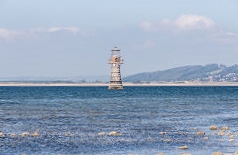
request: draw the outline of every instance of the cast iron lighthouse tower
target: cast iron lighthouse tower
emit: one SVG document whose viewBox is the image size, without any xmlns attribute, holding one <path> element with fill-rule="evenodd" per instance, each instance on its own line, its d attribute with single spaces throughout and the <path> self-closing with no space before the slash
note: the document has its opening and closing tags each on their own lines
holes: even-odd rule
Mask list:
<svg viewBox="0 0 238 155">
<path fill-rule="evenodd" d="M 111 64 L 111 74 L 110 83 L 108 89 L 114 89 L 118 90 L 119 89 L 123 89 L 122 81 L 121 80 L 120 65 L 123 64 L 123 59 L 121 59 L 120 53 L 120 49 L 116 47 L 115 47 L 111 50 L 112 54 L 111 52 L 111 58 L 108 63 Z"/>
</svg>

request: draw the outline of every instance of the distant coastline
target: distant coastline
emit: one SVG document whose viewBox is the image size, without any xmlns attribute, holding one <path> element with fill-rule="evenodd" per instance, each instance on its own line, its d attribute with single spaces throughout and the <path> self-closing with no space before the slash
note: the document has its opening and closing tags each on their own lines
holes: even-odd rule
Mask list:
<svg viewBox="0 0 238 155">
<path fill-rule="evenodd" d="M 181 83 L 171 82 L 155 83 L 157 82 L 145 83 L 138 83 L 124 82 L 123 85 L 126 86 L 238 86 L 238 82 L 185 82 Z M 79 86 L 107 86 L 110 84 L 108 83 L 99 82 L 87 83 L 67 83 L 62 82 L 58 83 L 52 82 L 45 82 L 40 83 L 34 82 L 0 82 L 0 86 L 40 86 Z"/>
</svg>

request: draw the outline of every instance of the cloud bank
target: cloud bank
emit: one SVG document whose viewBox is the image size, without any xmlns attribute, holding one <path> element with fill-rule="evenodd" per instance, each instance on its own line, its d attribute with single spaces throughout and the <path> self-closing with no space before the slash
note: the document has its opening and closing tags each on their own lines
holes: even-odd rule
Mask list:
<svg viewBox="0 0 238 155">
<path fill-rule="evenodd" d="M 51 33 L 61 32 L 73 34 L 86 35 L 87 33 L 87 31 L 79 29 L 80 28 L 74 27 L 52 27 L 48 28 L 38 28 L 30 29 L 22 31 L 18 30 L 14 30 L 2 28 L 0 28 L 0 38 L 4 39 L 5 40 L 13 40 L 18 38 L 27 37 L 28 37 L 41 33 L 43 34 L 48 33 L 50 34 Z"/>
<path fill-rule="evenodd" d="M 141 24 L 141 28 L 146 31 L 152 31 L 169 30 L 173 31 L 175 30 L 179 31 L 192 30 L 206 30 L 214 28 L 215 24 L 213 20 L 209 18 L 204 16 L 194 15 L 183 15 L 177 18 L 178 19 L 172 20 L 166 19 L 158 23 L 151 22 L 147 21 L 143 21 Z"/>
<path fill-rule="evenodd" d="M 174 23 L 178 28 L 183 29 L 209 29 L 213 27 L 214 25 L 214 21 L 209 18 L 204 16 L 192 15 L 183 15 L 181 16 L 177 19 L 174 21 Z"/>
<path fill-rule="evenodd" d="M 226 30 L 220 26 L 211 19 L 209 17 L 198 15 L 194 15 L 188 14 L 186 15 L 182 15 L 177 18 L 173 20 L 166 19 L 159 22 L 157 22 L 143 21 L 140 25 L 143 31 L 152 34 L 158 34 L 156 35 L 164 34 L 168 35 L 172 34 L 175 38 L 179 35 L 181 37 L 191 38 L 191 36 L 195 37 L 197 39 L 199 38 L 208 40 L 213 41 L 225 43 L 230 43 L 238 41 L 238 34 L 233 32 L 230 32 Z"/>
<path fill-rule="evenodd" d="M 24 33 L 20 31 L 13 30 L 0 28 L 0 38 L 7 39 L 5 40 L 10 40 L 14 38 L 19 37 L 24 35 Z"/>
<path fill-rule="evenodd" d="M 76 27 L 52 27 L 48 29 L 47 32 L 54 32 L 65 31 L 71 33 L 75 33 L 80 32 L 80 29 Z"/>
</svg>

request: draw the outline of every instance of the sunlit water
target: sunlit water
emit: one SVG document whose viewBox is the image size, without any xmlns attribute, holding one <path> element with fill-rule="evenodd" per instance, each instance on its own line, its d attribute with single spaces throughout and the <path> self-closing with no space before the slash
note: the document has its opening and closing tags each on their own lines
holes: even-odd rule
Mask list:
<svg viewBox="0 0 238 155">
<path fill-rule="evenodd" d="M 109 90 L 105 87 L 0 87 L 0 130 L 3 134 L 0 138 L 0 154 L 43 154 L 71 154 L 102 155 L 106 154 L 113 155 L 131 154 L 150 155 L 161 153 L 168 155 L 173 155 L 185 153 L 190 153 L 194 155 L 208 155 L 213 153 L 211 152 L 221 151 L 225 153 L 233 153 L 238 151 L 238 87 L 126 87 L 121 91 Z M 216 131 L 212 131 L 208 128 L 213 124 L 219 127 L 228 126 L 229 130 L 225 134 L 229 132 L 234 135 L 233 141 L 229 141 L 229 136 L 218 136 Z M 185 151 L 178 148 L 184 145 L 189 146 Z M 195 135 L 199 131 L 206 132 L 203 136 Z M 109 135 L 111 131 L 116 131 L 116 135 Z M 26 131 L 27 135 L 20 135 Z M 38 135 L 32 136 L 35 131 Z M 204 140 L 205 136 L 209 140 Z"/>
</svg>

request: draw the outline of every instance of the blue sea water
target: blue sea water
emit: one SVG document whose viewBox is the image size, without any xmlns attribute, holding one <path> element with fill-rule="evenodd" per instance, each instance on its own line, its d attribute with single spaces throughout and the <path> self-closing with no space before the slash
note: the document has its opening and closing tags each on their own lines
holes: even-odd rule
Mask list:
<svg viewBox="0 0 238 155">
<path fill-rule="evenodd" d="M 2 134 L 0 137 L 0 154 L 7 154 L 46 155 L 55 154 L 62 155 L 66 154 L 93 155 L 119 155 L 126 154 L 155 155 L 161 153 L 168 155 L 179 155 L 183 153 L 189 153 L 195 155 L 211 155 L 212 152 L 221 151 L 224 153 L 233 153 L 238 151 L 238 87 L 172 87 L 166 86 L 164 87 L 126 87 L 122 90 L 108 90 L 107 87 L 0 87 L 0 131 Z M 218 136 L 216 131 L 212 131 L 208 128 L 212 125 L 216 125 L 220 128 L 224 126 L 229 127 L 229 131 L 225 131 L 223 136 Z M 185 145 L 189 147 L 185 151 L 178 148 Z M 199 131 L 205 132 L 205 135 L 195 135 Z M 109 135 L 111 131 L 115 131 L 117 135 Z M 35 136 L 30 135 L 36 131 L 39 135 Z M 231 134 L 233 140 L 229 142 Z M 20 135 L 24 132 L 28 134 Z M 204 140 L 205 136 L 209 140 Z"/>
</svg>

